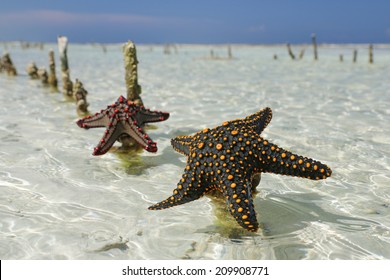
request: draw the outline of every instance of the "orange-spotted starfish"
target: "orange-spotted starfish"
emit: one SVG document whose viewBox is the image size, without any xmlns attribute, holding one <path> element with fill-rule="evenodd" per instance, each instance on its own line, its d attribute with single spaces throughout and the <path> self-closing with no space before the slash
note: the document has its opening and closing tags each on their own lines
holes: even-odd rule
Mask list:
<svg viewBox="0 0 390 280">
<path fill-rule="evenodd" d="M 122 96 L 120 96 L 116 102 L 100 112 L 92 116 L 88 116 L 77 121 L 77 125 L 86 129 L 98 127 L 107 127 L 104 135 L 97 146 L 94 149 L 93 155 L 100 155 L 105 154 L 122 135 L 127 135 L 131 137 L 146 150 L 150 152 L 157 152 L 157 144 L 151 140 L 149 136 L 144 131 L 142 127 L 146 123 L 157 122 L 166 120 L 169 116 L 169 113 L 155 111 L 151 111 L 135 104 Z"/>
<path fill-rule="evenodd" d="M 256 183 L 251 182 L 260 173 L 264 172 L 301 177 L 315 180 L 324 179 L 330 176 L 332 172 L 330 168 L 318 161 L 297 155 L 283 149 L 263 138 L 260 135 L 272 118 L 272 112 L 270 108 L 266 108 L 246 118 L 225 122 L 220 126 L 211 129 L 207 128 L 191 136 L 180 136 L 172 139 L 171 143 L 175 150 L 187 156 L 187 164 L 182 177 L 172 195 L 167 199 L 148 208 L 154 210 L 162 209 L 186 203 L 198 199 L 206 193 L 215 190 L 219 190 L 225 196 L 229 210 L 240 226 L 250 231 L 258 231 L 258 225 L 252 197 L 252 192 Z"/>
</svg>

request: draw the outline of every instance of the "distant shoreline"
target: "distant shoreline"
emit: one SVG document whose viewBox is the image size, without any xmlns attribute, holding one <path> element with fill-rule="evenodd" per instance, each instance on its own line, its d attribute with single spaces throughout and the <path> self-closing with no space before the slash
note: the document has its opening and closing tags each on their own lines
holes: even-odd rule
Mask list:
<svg viewBox="0 0 390 280">
<path fill-rule="evenodd" d="M 287 43 L 261 43 L 259 44 L 241 43 L 181 43 L 137 43 L 138 46 L 157 46 L 174 45 L 180 47 L 190 47 L 203 46 L 224 47 L 228 46 L 241 47 L 285 47 Z M 319 43 L 318 46 L 324 48 L 338 48 L 342 47 L 344 48 L 360 46 L 362 47 L 366 47 L 371 44 L 372 44 L 377 48 L 390 48 L 390 43 L 371 43 L 367 42 L 368 43 Z M 0 41 L 0 44 L 15 44 L 28 43 L 33 45 L 38 44 L 58 44 L 54 42 L 28 41 L 20 40 L 15 41 Z M 73 45 L 95 45 L 100 46 L 102 45 L 109 46 L 121 45 L 126 42 L 118 43 L 110 43 L 90 42 L 86 42 L 82 43 L 78 42 L 69 42 Z M 290 45 L 295 46 L 309 47 L 313 45 L 310 43 L 299 43 L 295 44 L 290 42 Z"/>
</svg>

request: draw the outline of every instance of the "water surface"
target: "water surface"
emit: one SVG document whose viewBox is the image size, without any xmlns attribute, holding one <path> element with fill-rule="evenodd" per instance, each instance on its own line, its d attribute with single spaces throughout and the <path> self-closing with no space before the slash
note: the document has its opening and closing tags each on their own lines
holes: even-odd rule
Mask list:
<svg viewBox="0 0 390 280">
<path fill-rule="evenodd" d="M 158 153 L 152 154 L 144 151 L 127 153 L 111 152 L 99 157 L 92 156 L 92 151 L 105 129 L 82 130 L 74 123 L 78 118 L 74 104 L 66 101 L 62 94 L 52 92 L 27 76 L 24 70 L 29 62 L 35 61 L 38 66 L 46 66 L 49 47 L 57 50 L 56 45 L 45 45 L 44 49 L 21 49 L 18 44 L 1 44 L 0 51 L 8 49 L 20 75 L 15 78 L 0 74 L 0 259 L 304 259 L 390 259 L 390 173 L 389 169 L 390 133 L 390 47 L 378 45 L 374 51 L 375 64 L 368 64 L 367 46 L 343 46 L 323 47 L 319 48 L 319 61 L 313 61 L 309 46 L 302 61 L 291 61 L 284 46 L 232 46 L 233 60 L 207 60 L 210 50 L 223 58 L 227 53 L 226 46 L 178 46 L 178 52 L 164 55 L 162 46 L 138 46 L 139 78 L 143 93 L 142 98 L 148 108 L 171 112 L 170 119 L 153 126 L 147 133 L 158 143 Z M 227 212 L 221 199 L 209 197 L 163 211 L 148 211 L 147 207 L 169 196 L 180 178 L 185 166 L 185 157 L 173 151 L 169 140 L 177 135 L 190 134 L 206 127 L 214 127 L 227 120 L 244 117 L 268 106 L 273 109 L 273 119 L 262 135 L 274 143 L 299 154 L 317 159 L 329 165 L 333 169 L 332 178 L 316 181 L 264 173 L 254 201 L 261 228 L 256 234 L 246 232 L 237 225 Z M 99 45 L 70 45 L 68 53 L 72 79 L 79 78 L 87 89 L 91 112 L 99 111 L 125 93 L 124 70 L 120 45 L 109 45 L 105 53 Z M 352 63 L 353 48 L 359 48 L 358 63 Z M 344 63 L 338 61 L 339 54 L 344 54 Z M 278 54 L 278 60 L 273 60 L 273 54 Z M 293 47 L 297 53 L 301 47 Z"/>
</svg>

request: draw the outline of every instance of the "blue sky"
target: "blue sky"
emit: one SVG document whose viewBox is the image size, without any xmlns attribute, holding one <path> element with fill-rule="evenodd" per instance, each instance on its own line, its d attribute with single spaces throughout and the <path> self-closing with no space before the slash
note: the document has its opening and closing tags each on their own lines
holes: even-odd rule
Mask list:
<svg viewBox="0 0 390 280">
<path fill-rule="evenodd" d="M 234 0 L 197 0 L 193 1 L 179 0 L 112 0 L 108 1 L 74 0 L 61 1 L 51 0 L 0 0 L 0 41 L 21 40 L 55 42 L 57 35 L 67 35 L 72 42 L 89 42 L 114 43 L 126 41 L 130 39 L 138 43 L 247 43 L 251 44 L 294 43 L 310 43 L 311 33 L 316 33 L 318 42 L 323 43 L 390 43 L 390 0 Z"/>
</svg>

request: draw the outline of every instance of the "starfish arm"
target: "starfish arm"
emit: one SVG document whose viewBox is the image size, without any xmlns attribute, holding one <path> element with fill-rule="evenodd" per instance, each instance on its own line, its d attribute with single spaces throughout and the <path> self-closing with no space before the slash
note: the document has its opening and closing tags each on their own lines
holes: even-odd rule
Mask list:
<svg viewBox="0 0 390 280">
<path fill-rule="evenodd" d="M 97 146 L 94 149 L 93 155 L 96 156 L 105 154 L 112 146 L 122 133 L 122 126 L 115 117 L 114 119 L 113 117 L 112 122 L 109 123 L 108 128 L 105 132 L 104 135 Z"/>
<path fill-rule="evenodd" d="M 102 127 L 106 127 L 109 123 L 109 118 L 105 111 L 99 112 L 92 116 L 88 116 L 77 121 L 77 125 L 82 128 L 89 129 L 89 128 Z"/>
<path fill-rule="evenodd" d="M 292 153 L 279 147 L 278 146 L 268 142 L 267 140 L 264 140 L 262 145 L 260 145 L 259 150 L 261 151 L 259 156 L 261 171 L 283 175 L 302 177 L 309 179 L 316 180 L 325 179 L 331 176 L 332 170 L 326 165 L 318 161 Z"/>
<path fill-rule="evenodd" d="M 151 140 L 147 133 L 145 132 L 144 131 L 142 127 L 140 127 L 138 123 L 129 119 L 130 120 L 122 121 L 122 125 L 123 129 L 122 128 L 121 134 L 126 133 L 124 134 L 128 134 L 131 137 L 140 145 L 146 150 L 150 152 L 156 152 L 157 150 L 157 144 Z"/>
<path fill-rule="evenodd" d="M 153 205 L 148 208 L 150 210 L 159 210 L 172 207 L 196 200 L 203 196 L 208 189 L 203 186 L 200 181 L 196 180 L 195 176 L 191 174 L 194 172 L 189 172 L 190 166 L 189 168 L 189 164 L 186 168 L 181 180 L 177 185 L 176 189 L 174 189 L 173 194 L 165 200 Z"/>
<path fill-rule="evenodd" d="M 190 148 L 193 138 L 192 136 L 179 136 L 171 140 L 171 144 L 175 151 L 176 151 L 187 156 L 190 154 Z"/>
<path fill-rule="evenodd" d="M 248 177 L 248 179 L 232 181 L 226 184 L 226 189 L 224 190 L 224 194 L 227 200 L 228 206 L 231 213 L 236 220 L 238 224 L 249 231 L 257 231 L 259 226 L 257 220 L 252 197 L 252 188 L 251 181 Z"/>
<path fill-rule="evenodd" d="M 142 126 L 146 123 L 158 122 L 163 121 L 169 118 L 170 114 L 166 112 L 156 111 L 152 111 L 148 109 L 141 107 L 134 117 L 139 124 L 141 126 Z"/>
<path fill-rule="evenodd" d="M 261 133 L 270 122 L 272 118 L 272 112 L 271 108 L 267 107 L 249 116 L 244 119 L 244 122 L 248 124 L 248 126 L 255 130 L 256 133 L 260 135 Z"/>
</svg>

